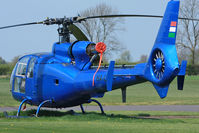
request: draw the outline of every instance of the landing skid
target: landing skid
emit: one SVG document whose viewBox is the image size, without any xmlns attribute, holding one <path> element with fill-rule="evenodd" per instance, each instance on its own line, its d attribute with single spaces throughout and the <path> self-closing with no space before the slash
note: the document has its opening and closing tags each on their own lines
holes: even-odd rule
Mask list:
<svg viewBox="0 0 199 133">
<path fill-rule="evenodd" d="M 16 116 L 9 116 L 7 112 L 4 112 L 5 117 L 8 118 L 26 118 L 29 116 L 20 116 L 21 109 L 24 103 L 28 102 L 26 101 L 32 101 L 29 99 L 24 99 L 20 104 L 18 109 L 17 114 Z M 45 100 L 47 101 L 43 101 L 42 104 L 41 102 L 37 109 L 35 116 L 38 117 L 39 117 L 40 108 L 45 104 L 50 102 L 51 104 L 52 102 L 52 100 Z M 105 114 L 103 107 L 100 102 L 94 99 L 89 99 L 87 103 L 89 103 L 93 102 L 97 103 L 100 108 L 101 112 L 101 114 Z M 81 104 L 80 107 L 83 114 L 85 114 L 86 113 L 84 109 L 83 104 Z"/>
<path fill-rule="evenodd" d="M 44 101 L 38 106 L 37 111 L 35 116 L 38 117 L 40 109 L 42 106 L 43 105 L 46 103 L 50 102 L 51 104 L 52 102 L 52 100 L 48 100 Z"/>
<path fill-rule="evenodd" d="M 20 115 L 21 109 L 23 104 L 27 102 L 28 101 L 30 100 L 28 99 L 24 99 L 21 103 L 18 109 L 18 111 L 16 116 L 8 116 L 7 112 L 4 113 L 5 116 L 9 118 L 18 118 Z M 41 102 L 37 109 L 35 116 L 38 117 L 39 115 L 40 108 L 46 103 L 50 102 L 51 104 L 52 102 L 52 100 L 45 100 L 47 101 L 43 101 L 42 104 Z"/>
<path fill-rule="evenodd" d="M 31 118 L 31 116 L 19 116 L 13 115 L 15 116 L 8 115 L 7 111 L 4 111 L 3 113 L 6 118 Z"/>
<path fill-rule="evenodd" d="M 94 102 L 97 103 L 100 108 L 101 112 L 101 114 L 105 114 L 103 107 L 100 102 L 94 99 L 90 99 L 89 101 L 88 99 L 88 103 Z M 83 114 L 85 114 L 85 111 L 83 107 L 83 104 L 81 104 L 80 107 Z"/>
<path fill-rule="evenodd" d="M 23 104 L 28 101 L 30 100 L 28 99 L 24 99 L 21 103 L 18 109 L 18 111 L 16 117 L 19 117 L 20 116 L 20 112 Z"/>
</svg>

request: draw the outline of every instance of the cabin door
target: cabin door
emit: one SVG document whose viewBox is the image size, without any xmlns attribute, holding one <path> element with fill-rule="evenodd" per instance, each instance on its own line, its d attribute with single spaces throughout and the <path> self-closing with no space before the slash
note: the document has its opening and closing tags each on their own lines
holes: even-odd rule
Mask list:
<svg viewBox="0 0 199 133">
<path fill-rule="evenodd" d="M 37 89 L 35 85 L 35 71 L 34 69 L 36 61 L 37 58 L 35 57 L 31 57 L 28 63 L 26 77 L 26 86 L 25 84 L 26 91 L 26 95 L 29 96 L 34 99 L 35 98 L 37 97 Z"/>
</svg>

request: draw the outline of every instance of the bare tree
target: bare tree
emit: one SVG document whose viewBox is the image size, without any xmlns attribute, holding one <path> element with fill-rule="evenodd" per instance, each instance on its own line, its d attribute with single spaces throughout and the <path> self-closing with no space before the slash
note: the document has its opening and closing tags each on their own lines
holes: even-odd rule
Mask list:
<svg viewBox="0 0 199 133">
<path fill-rule="evenodd" d="M 127 51 L 122 52 L 120 59 L 124 62 L 130 62 L 131 60 L 131 55 L 129 50 L 125 50 Z"/>
<path fill-rule="evenodd" d="M 0 64 L 6 64 L 6 62 L 1 56 L 0 59 Z"/>
<path fill-rule="evenodd" d="M 197 49 L 196 52 L 196 63 L 199 63 L 199 49 Z"/>
<path fill-rule="evenodd" d="M 119 28 L 119 24 L 124 21 L 120 18 L 101 18 L 99 19 L 93 19 L 85 21 L 78 25 L 82 31 L 86 34 L 89 40 L 93 42 L 103 42 L 107 44 L 107 46 L 106 55 L 112 51 L 116 51 L 120 49 L 121 48 L 121 44 L 116 36 L 116 31 L 121 30 L 121 28 Z M 83 16 L 107 15 L 112 14 L 117 14 L 118 12 L 114 8 L 103 3 L 96 6 L 97 7 L 90 8 L 86 10 L 81 12 L 80 15 Z"/>
<path fill-rule="evenodd" d="M 147 62 L 147 60 L 148 56 L 146 55 L 141 55 L 140 57 L 140 61 L 138 61 L 142 63 Z"/>
<path fill-rule="evenodd" d="M 177 50 L 178 54 L 178 58 L 179 62 L 182 62 L 182 60 L 192 60 L 191 57 L 190 50 L 186 48 L 181 48 Z"/>
<path fill-rule="evenodd" d="M 191 64 L 195 64 L 196 58 L 196 49 L 198 48 L 199 44 L 199 22 L 191 20 L 181 20 L 179 24 L 177 40 L 177 45 L 179 49 L 184 48 L 188 49 L 190 51 L 191 55 Z M 184 0 L 182 4 L 181 3 L 180 12 L 180 17 L 191 18 L 198 18 L 199 16 L 199 1 L 197 0 Z"/>
<path fill-rule="evenodd" d="M 15 65 L 18 61 L 20 57 L 21 56 L 16 56 L 12 59 L 11 64 Z"/>
</svg>

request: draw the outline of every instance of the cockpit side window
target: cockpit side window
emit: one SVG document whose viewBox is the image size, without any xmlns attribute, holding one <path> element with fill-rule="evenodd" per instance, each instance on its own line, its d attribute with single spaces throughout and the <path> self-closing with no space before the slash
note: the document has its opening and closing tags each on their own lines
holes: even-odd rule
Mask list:
<svg viewBox="0 0 199 133">
<path fill-rule="evenodd" d="M 25 76 L 27 64 L 23 63 L 18 63 L 18 65 L 16 75 L 19 76 Z"/>
<path fill-rule="evenodd" d="M 28 61 L 30 57 L 25 57 L 21 59 L 18 63 L 17 67 L 16 76 L 21 76 L 25 77 L 27 65 Z"/>
<path fill-rule="evenodd" d="M 35 57 L 32 57 L 29 62 L 28 70 L 27 75 L 28 78 L 32 78 L 33 76 L 33 71 L 36 59 Z"/>
</svg>

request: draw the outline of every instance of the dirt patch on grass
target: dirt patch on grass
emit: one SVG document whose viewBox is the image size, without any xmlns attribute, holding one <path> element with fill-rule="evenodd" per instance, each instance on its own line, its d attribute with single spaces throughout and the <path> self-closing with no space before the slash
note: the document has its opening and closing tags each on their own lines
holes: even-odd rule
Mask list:
<svg viewBox="0 0 199 133">
<path fill-rule="evenodd" d="M 0 78 L 10 78 L 10 76 L 8 75 L 0 75 Z"/>
<path fill-rule="evenodd" d="M 139 116 L 135 118 L 148 119 L 182 119 L 195 118 L 199 118 L 199 116 Z"/>
</svg>

